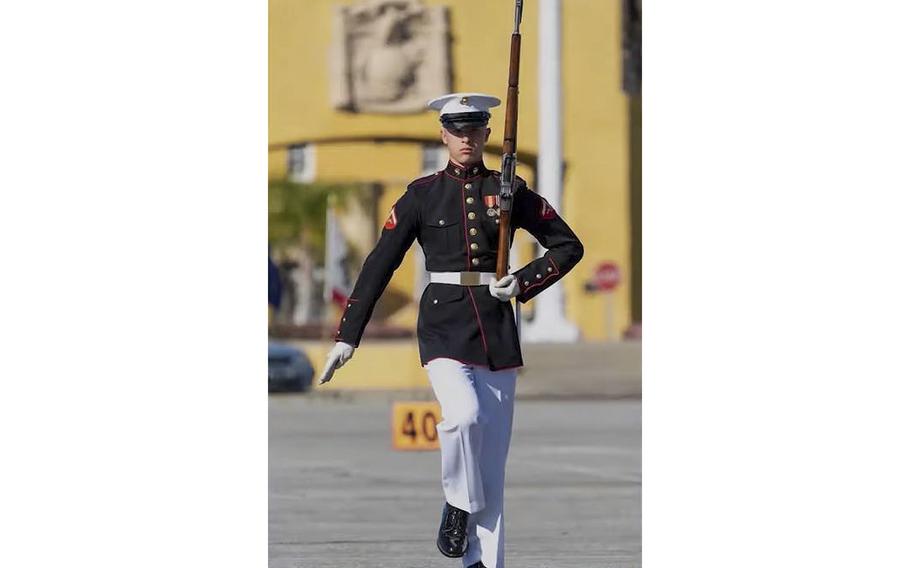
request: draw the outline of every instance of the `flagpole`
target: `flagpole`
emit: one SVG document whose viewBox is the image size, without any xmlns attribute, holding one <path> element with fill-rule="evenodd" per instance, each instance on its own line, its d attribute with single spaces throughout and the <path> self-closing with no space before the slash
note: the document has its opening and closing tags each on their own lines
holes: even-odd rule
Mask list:
<svg viewBox="0 0 910 568">
<path fill-rule="evenodd" d="M 324 270 L 323 268 L 324 281 L 323 298 L 325 307 L 324 312 L 326 321 L 330 323 L 335 319 L 334 314 L 330 313 L 332 304 L 332 292 L 334 285 L 334 271 L 331 265 L 334 261 L 337 253 L 335 249 L 336 245 L 336 236 L 335 195 L 329 194 L 327 198 L 326 217 Z"/>
</svg>

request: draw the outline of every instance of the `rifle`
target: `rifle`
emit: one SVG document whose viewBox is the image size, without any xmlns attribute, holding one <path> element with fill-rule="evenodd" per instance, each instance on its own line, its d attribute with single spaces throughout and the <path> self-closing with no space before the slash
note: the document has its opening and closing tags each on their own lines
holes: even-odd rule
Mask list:
<svg viewBox="0 0 910 568">
<path fill-rule="evenodd" d="M 519 29 L 521 21 L 523 0 L 516 0 L 514 27 L 511 37 L 510 58 L 502 160 L 500 191 L 500 216 L 496 271 L 496 276 L 498 280 L 508 274 L 508 265 L 510 244 L 510 222 L 516 163 L 516 150 L 518 111 L 518 97 L 519 67 L 521 40 Z"/>
</svg>

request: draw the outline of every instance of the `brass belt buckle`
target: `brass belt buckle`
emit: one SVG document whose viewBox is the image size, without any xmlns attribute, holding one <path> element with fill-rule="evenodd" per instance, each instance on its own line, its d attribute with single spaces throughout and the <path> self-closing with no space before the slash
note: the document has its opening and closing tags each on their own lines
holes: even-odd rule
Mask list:
<svg viewBox="0 0 910 568">
<path fill-rule="evenodd" d="M 460 272 L 460 284 L 466 286 L 476 286 L 480 284 L 480 273 L 476 272 Z"/>
</svg>

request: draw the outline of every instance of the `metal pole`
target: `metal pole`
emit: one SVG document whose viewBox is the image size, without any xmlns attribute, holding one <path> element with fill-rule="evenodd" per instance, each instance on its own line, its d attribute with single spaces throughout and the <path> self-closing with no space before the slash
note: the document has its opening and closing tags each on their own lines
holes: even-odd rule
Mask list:
<svg viewBox="0 0 910 568">
<path fill-rule="evenodd" d="M 559 212 L 562 195 L 562 163 L 563 159 L 562 138 L 561 18 L 561 0 L 541 0 L 538 18 L 540 43 L 539 56 L 539 147 L 537 191 Z M 526 339 L 532 342 L 572 342 L 579 338 L 579 329 L 564 317 L 564 289 L 560 281 L 535 298 L 534 320 L 525 327 Z"/>
<path fill-rule="evenodd" d="M 606 339 L 608 341 L 613 341 L 616 339 L 614 333 L 614 291 L 607 291 L 605 297 L 605 311 Z"/>
</svg>

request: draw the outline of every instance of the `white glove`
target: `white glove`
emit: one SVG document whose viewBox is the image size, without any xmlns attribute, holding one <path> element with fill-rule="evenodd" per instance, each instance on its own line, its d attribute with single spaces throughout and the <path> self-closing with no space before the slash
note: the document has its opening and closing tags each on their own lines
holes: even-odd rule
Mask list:
<svg viewBox="0 0 910 568">
<path fill-rule="evenodd" d="M 507 275 L 501 279 L 490 283 L 489 286 L 489 291 L 492 296 L 503 302 L 508 302 L 520 293 L 518 282 L 514 275 Z"/>
<path fill-rule="evenodd" d="M 351 359 L 355 349 L 352 345 L 338 341 L 328 355 L 323 372 L 320 378 L 319 384 L 323 384 L 331 380 L 335 370 L 341 367 Z"/>
</svg>

